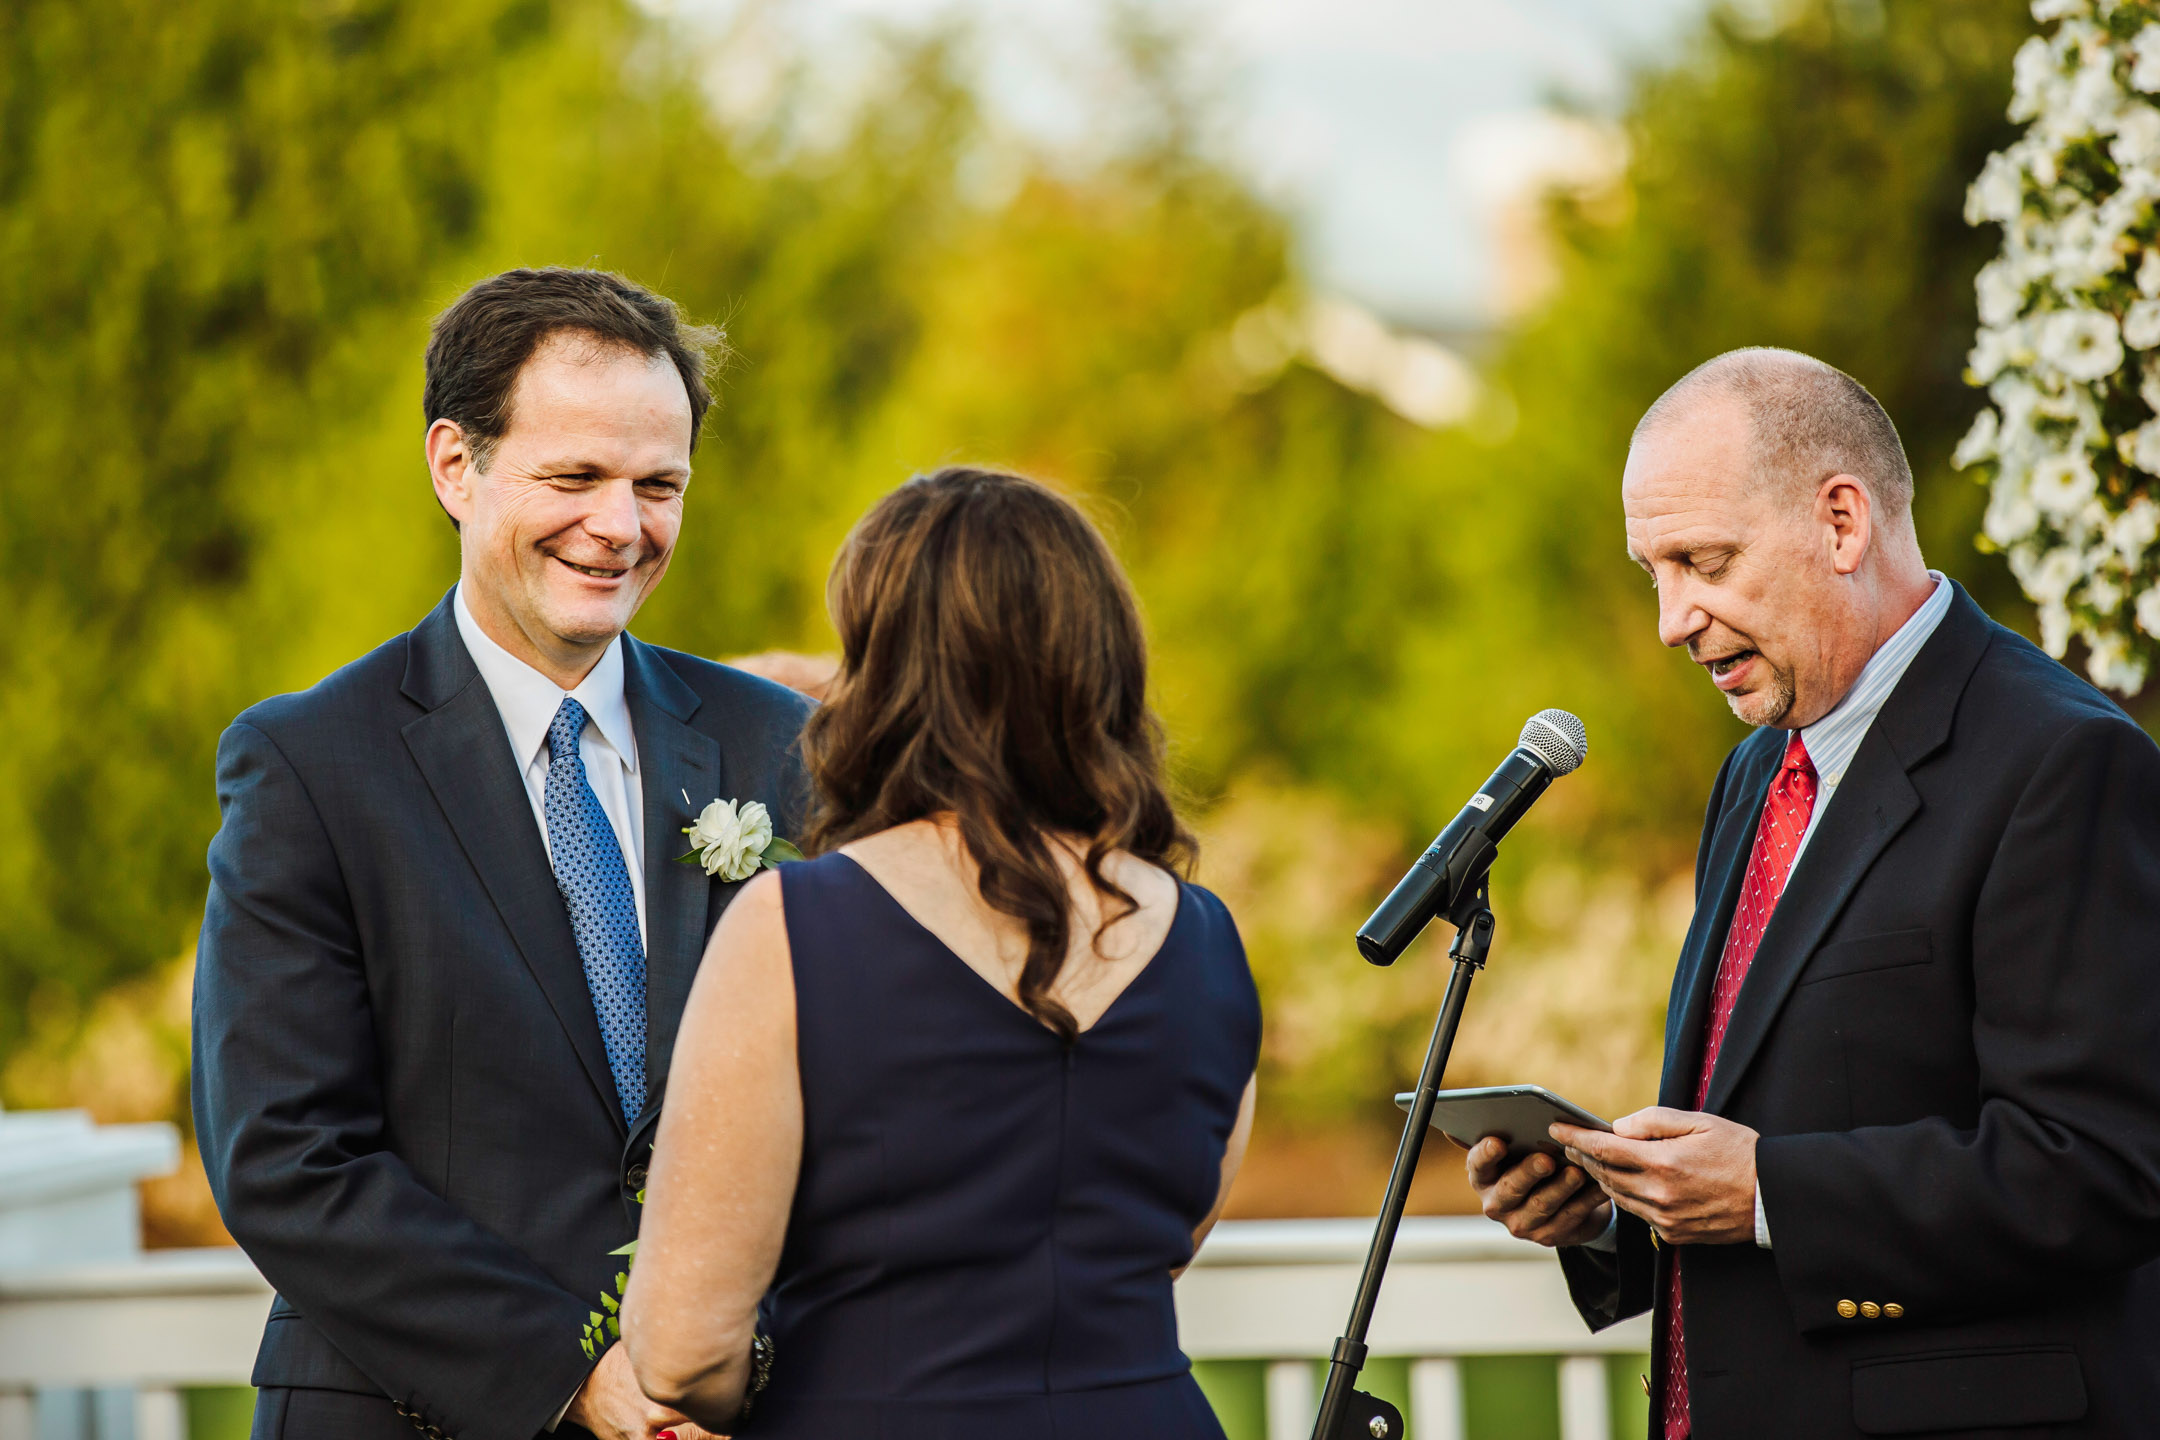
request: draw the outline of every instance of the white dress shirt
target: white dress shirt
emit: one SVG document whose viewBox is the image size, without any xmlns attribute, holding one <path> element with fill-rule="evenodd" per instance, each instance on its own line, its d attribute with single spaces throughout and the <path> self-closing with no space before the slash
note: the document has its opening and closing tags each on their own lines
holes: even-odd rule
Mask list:
<svg viewBox="0 0 2160 1440">
<path fill-rule="evenodd" d="M 575 698 L 589 717 L 580 737 L 580 752 L 589 784 L 616 835 L 633 890 L 642 943 L 647 945 L 642 802 L 636 743 L 624 691 L 623 641 L 619 638 L 575 689 L 568 691 L 504 649 L 482 630 L 458 587 L 453 607 L 459 632 L 493 698 L 521 772 L 544 847 L 548 845 L 544 794 L 549 763 L 548 732 L 564 699 Z"/>
<path fill-rule="evenodd" d="M 1870 727 L 1915 657 L 1947 612 L 1954 590 L 1941 572 L 1928 571 L 1934 586 L 1927 600 L 1871 657 L 1849 691 L 1829 713 L 1800 731 L 1804 747 L 1817 772 L 1817 791 L 1808 826 L 1788 870 L 1788 883 Z M 1756 1245 L 1771 1249 L 1771 1238 L 1759 1184 L 1754 1200 Z M 1617 1206 L 1609 1226 L 1590 1248 L 1611 1249 L 1616 1245 Z"/>
</svg>

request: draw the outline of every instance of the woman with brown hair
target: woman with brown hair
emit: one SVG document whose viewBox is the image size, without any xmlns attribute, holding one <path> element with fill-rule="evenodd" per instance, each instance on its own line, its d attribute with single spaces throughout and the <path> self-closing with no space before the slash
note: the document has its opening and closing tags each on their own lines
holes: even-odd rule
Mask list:
<svg viewBox="0 0 2160 1440">
<path fill-rule="evenodd" d="M 1232 920 L 1215 896 L 1178 878 L 1194 852 L 1164 790 L 1160 729 L 1145 705 L 1145 645 L 1130 588 L 1099 534 L 1070 502 L 1019 476 L 951 468 L 907 483 L 864 517 L 837 559 L 827 596 L 843 649 L 840 676 L 804 735 L 817 808 L 803 848 L 818 857 L 751 880 L 715 932 L 683 1019 L 623 1328 L 637 1375 L 650 1394 L 711 1428 L 826 1440 L 1026 1440 L 1030 1437 L 1221 1440 L 1177 1343 L 1171 1284 L 1219 1213 L 1251 1126 L 1259 1004 Z M 739 1427 L 763 1297 L 771 1380 Z"/>
</svg>

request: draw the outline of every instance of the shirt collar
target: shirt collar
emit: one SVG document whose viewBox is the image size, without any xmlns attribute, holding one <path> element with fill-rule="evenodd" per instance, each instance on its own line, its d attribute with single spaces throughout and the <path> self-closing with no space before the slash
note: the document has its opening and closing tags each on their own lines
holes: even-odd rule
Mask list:
<svg viewBox="0 0 2160 1440">
<path fill-rule="evenodd" d="M 637 773 L 637 753 L 624 688 L 623 642 L 620 636 L 574 690 L 567 691 L 496 643 L 478 624 L 458 586 L 452 603 L 459 632 L 494 700 L 522 771 L 545 749 L 548 731 L 565 697 L 577 699 L 596 728 L 630 774 Z"/>
<path fill-rule="evenodd" d="M 1917 654 L 1947 612 L 1954 591 L 1941 572 L 1928 571 L 1935 587 L 1923 605 L 1870 658 L 1850 691 L 1826 716 L 1801 730 L 1802 740 L 1819 778 L 1828 786 L 1838 784 L 1874 720 Z"/>
</svg>

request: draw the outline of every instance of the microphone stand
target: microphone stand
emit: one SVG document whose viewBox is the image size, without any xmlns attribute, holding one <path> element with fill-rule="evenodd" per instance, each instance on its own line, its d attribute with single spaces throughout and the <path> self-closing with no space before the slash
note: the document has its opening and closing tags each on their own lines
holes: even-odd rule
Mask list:
<svg viewBox="0 0 2160 1440">
<path fill-rule="evenodd" d="M 1427 1132 L 1437 1092 L 1447 1064 L 1472 981 L 1485 964 L 1496 921 L 1489 907 L 1488 877 L 1491 851 L 1473 886 L 1464 886 L 1463 899 L 1445 915 L 1458 931 L 1449 952 L 1454 964 L 1428 1048 L 1360 1278 L 1346 1333 L 1335 1342 L 1312 1440 L 1403 1440 L 1403 1419 L 1393 1405 L 1354 1389 L 1369 1353 L 1365 1340 Z"/>
</svg>

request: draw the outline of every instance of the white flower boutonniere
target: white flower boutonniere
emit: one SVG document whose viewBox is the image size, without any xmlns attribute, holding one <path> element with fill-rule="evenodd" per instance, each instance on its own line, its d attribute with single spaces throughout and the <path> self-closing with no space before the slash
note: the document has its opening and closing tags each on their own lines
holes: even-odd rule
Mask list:
<svg viewBox="0 0 2160 1440">
<path fill-rule="evenodd" d="M 729 882 L 745 880 L 761 868 L 805 857 L 793 843 L 775 835 L 768 809 L 762 802 L 714 799 L 698 815 L 693 824 L 683 829 L 693 849 L 678 862 L 700 864 L 707 874 Z"/>
</svg>

